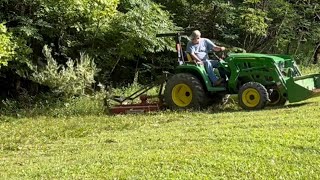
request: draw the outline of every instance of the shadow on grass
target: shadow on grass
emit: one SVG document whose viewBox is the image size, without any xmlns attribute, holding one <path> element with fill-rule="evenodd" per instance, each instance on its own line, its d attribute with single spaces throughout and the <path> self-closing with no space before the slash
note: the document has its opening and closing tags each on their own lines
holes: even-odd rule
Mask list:
<svg viewBox="0 0 320 180">
<path fill-rule="evenodd" d="M 286 105 L 280 106 L 268 107 L 268 109 L 280 109 L 289 108 L 293 108 L 300 107 L 308 105 L 315 104 L 315 102 L 301 102 L 299 103 L 288 104 Z"/>
<path fill-rule="evenodd" d="M 294 108 L 297 108 L 309 105 L 315 104 L 315 102 L 303 102 L 291 104 L 289 104 L 281 106 L 269 106 L 267 105 L 264 109 L 258 110 L 248 110 L 242 109 L 236 102 L 232 102 L 224 105 L 213 106 L 208 108 L 205 112 L 208 113 L 227 113 L 246 112 L 259 111 L 270 110 Z"/>
</svg>

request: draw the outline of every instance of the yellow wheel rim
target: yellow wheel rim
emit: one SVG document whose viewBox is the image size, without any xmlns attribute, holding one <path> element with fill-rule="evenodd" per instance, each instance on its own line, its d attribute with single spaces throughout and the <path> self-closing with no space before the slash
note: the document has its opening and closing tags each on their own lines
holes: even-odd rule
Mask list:
<svg viewBox="0 0 320 180">
<path fill-rule="evenodd" d="M 242 94 L 242 102 L 243 102 L 245 106 L 250 107 L 256 107 L 259 103 L 261 98 L 259 93 L 256 89 L 252 88 L 249 88 L 245 90 Z"/>
<path fill-rule="evenodd" d="M 172 90 L 172 99 L 175 104 L 180 107 L 184 107 L 188 106 L 191 103 L 192 99 L 192 91 L 190 87 L 188 85 L 184 84 L 176 84 Z"/>
</svg>

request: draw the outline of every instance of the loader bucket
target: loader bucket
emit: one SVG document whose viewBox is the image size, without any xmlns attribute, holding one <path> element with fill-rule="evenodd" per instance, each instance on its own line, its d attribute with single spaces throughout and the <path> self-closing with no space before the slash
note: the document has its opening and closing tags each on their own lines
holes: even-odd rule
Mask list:
<svg viewBox="0 0 320 180">
<path fill-rule="evenodd" d="M 313 74 L 309 75 L 295 77 L 292 77 L 286 80 L 287 89 L 288 95 L 288 99 L 290 103 L 305 100 L 320 95 L 320 74 Z"/>
</svg>

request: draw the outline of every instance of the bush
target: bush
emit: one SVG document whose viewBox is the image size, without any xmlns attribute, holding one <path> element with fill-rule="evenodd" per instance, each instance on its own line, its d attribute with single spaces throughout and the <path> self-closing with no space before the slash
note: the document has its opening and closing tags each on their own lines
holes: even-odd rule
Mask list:
<svg viewBox="0 0 320 180">
<path fill-rule="evenodd" d="M 81 95 L 85 94 L 86 90 L 90 90 L 93 83 L 95 83 L 94 77 L 98 70 L 93 60 L 88 55 L 82 54 L 80 55 L 80 59 L 75 61 L 71 59 L 67 60 L 66 67 L 57 63 L 57 61 L 51 56 L 51 50 L 45 46 L 43 52 L 47 60 L 47 65 L 42 69 L 36 71 L 32 76 L 32 80 L 36 82 L 47 86 L 51 88 L 55 92 L 59 94 L 62 93 L 69 97 L 75 95 Z"/>
</svg>

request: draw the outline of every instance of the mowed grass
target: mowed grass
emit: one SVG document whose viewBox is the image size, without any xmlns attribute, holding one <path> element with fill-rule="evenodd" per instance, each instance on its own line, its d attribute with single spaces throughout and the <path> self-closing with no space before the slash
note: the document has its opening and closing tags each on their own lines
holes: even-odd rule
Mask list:
<svg viewBox="0 0 320 180">
<path fill-rule="evenodd" d="M 0 116 L 0 171 L 1 179 L 320 179 L 320 98 L 315 98 L 301 103 L 287 105 L 280 108 L 269 108 L 259 111 L 244 111 L 235 107 L 222 108 L 218 110 L 211 109 L 201 112 L 172 112 L 168 111 L 141 115 L 99 116 L 91 116 L 56 118 L 43 116 L 32 118 L 16 118 L 5 116 Z"/>
</svg>

